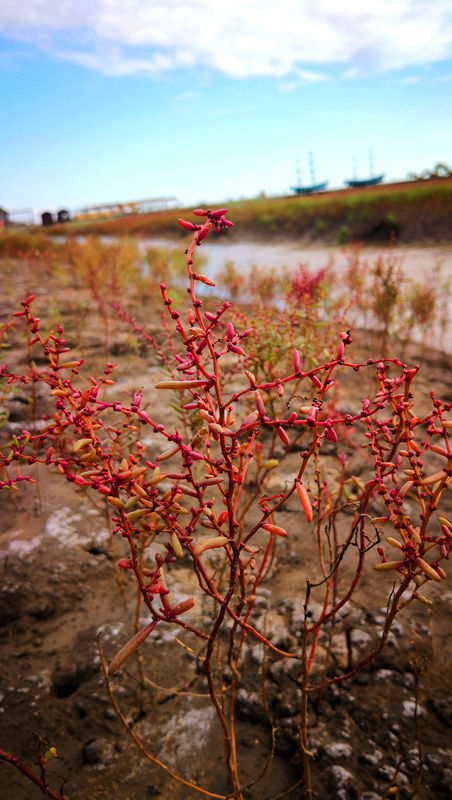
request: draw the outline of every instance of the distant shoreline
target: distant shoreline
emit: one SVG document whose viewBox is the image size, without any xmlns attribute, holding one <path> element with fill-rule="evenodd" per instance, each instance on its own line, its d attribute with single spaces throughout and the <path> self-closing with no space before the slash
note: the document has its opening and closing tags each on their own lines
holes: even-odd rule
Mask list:
<svg viewBox="0 0 452 800">
<path fill-rule="evenodd" d="M 234 240 L 297 241 L 306 244 L 348 244 L 359 241 L 362 245 L 391 243 L 410 244 L 439 244 L 452 242 L 452 178 L 438 178 L 433 180 L 380 185 L 356 189 L 347 188 L 309 196 L 265 197 L 224 203 L 229 209 L 229 217 L 235 223 Z M 160 237 L 182 239 L 186 233 L 177 225 L 177 217 L 191 218 L 191 209 L 175 208 L 146 214 L 131 214 L 115 218 L 75 221 L 46 228 L 46 233 L 71 235 L 90 234 L 121 236 Z"/>
</svg>

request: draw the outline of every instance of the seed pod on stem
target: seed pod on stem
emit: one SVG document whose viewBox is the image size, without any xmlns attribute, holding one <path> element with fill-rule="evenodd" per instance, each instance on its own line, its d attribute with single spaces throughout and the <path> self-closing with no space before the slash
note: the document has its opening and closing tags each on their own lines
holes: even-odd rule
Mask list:
<svg viewBox="0 0 452 800">
<path fill-rule="evenodd" d="M 284 445 L 288 446 L 290 445 L 290 441 L 288 436 L 285 430 L 280 426 L 276 426 L 276 432 L 278 436 Z"/>
<path fill-rule="evenodd" d="M 199 243 L 204 239 L 206 238 L 209 233 L 212 226 L 212 225 L 209 221 L 202 226 L 198 233 L 196 237 L 196 241 Z"/>
<path fill-rule="evenodd" d="M 254 396 L 256 408 L 261 418 L 265 417 L 265 406 L 263 402 L 262 396 L 258 390 L 254 391 Z"/>
<path fill-rule="evenodd" d="M 114 657 L 109 666 L 107 671 L 110 676 L 114 674 L 121 665 L 144 641 L 152 631 L 156 624 L 156 620 L 154 620 L 147 624 L 130 639 L 118 652 Z"/>
<path fill-rule="evenodd" d="M 263 529 L 274 535 L 277 535 L 282 537 L 286 537 L 287 535 L 287 531 L 281 527 L 273 524 L 271 523 L 263 523 L 261 526 Z"/>
<path fill-rule="evenodd" d="M 313 511 L 310 499 L 307 491 L 301 481 L 297 480 L 295 484 L 298 496 L 308 523 L 311 523 L 313 518 Z"/>
<path fill-rule="evenodd" d="M 155 389 L 171 389 L 177 391 L 182 391 L 189 388 L 197 388 L 208 385 L 208 381 L 204 380 L 183 380 L 179 381 L 175 380 L 164 380 L 155 385 Z"/>
<path fill-rule="evenodd" d="M 170 536 L 170 543 L 174 553 L 178 559 L 182 559 L 184 554 L 183 555 L 183 550 L 177 534 L 174 531 Z"/>
<path fill-rule="evenodd" d="M 192 597 L 187 599 L 178 604 L 172 608 L 172 616 L 178 616 L 186 612 L 194 607 L 195 603 Z"/>
<path fill-rule="evenodd" d="M 195 231 L 199 229 L 199 226 L 196 225 L 190 222 L 180 218 L 177 218 L 177 221 L 180 226 L 190 231 Z"/>
<path fill-rule="evenodd" d="M 441 577 L 435 569 L 429 564 L 421 558 L 417 558 L 417 563 L 424 573 L 428 578 L 437 582 L 441 582 Z"/>
<path fill-rule="evenodd" d="M 222 208 L 211 212 L 210 217 L 213 220 L 219 219 L 227 213 L 228 209 L 226 208 Z"/>
<path fill-rule="evenodd" d="M 403 565 L 403 561 L 385 561 L 387 562 L 382 562 L 373 566 L 374 571 L 390 571 L 399 569 Z"/>
<path fill-rule="evenodd" d="M 228 544 L 228 540 L 224 537 L 210 537 L 205 539 L 196 545 L 194 549 L 194 554 L 197 556 L 206 551 L 212 549 L 223 547 Z"/>
</svg>

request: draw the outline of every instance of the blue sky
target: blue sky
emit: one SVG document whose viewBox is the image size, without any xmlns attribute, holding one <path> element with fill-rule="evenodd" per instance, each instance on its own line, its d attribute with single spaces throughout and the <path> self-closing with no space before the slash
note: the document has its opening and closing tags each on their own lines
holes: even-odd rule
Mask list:
<svg viewBox="0 0 452 800">
<path fill-rule="evenodd" d="M 187 0 L 62 0 L 57 4 L 42 0 L 2 0 L 0 11 L 0 205 L 6 208 L 77 208 L 84 205 L 174 195 L 184 203 L 207 203 L 254 195 L 287 193 L 296 180 L 296 163 L 299 159 L 303 181 L 309 184 L 309 152 L 313 151 L 317 178 L 337 187 L 352 174 L 354 158 L 360 178 L 368 176 L 368 148 L 373 149 L 376 170 L 392 180 L 432 167 L 438 160 L 452 164 L 452 0 L 376 0 L 372 3 L 335 0 L 231 0 L 227 3 Z"/>
</svg>

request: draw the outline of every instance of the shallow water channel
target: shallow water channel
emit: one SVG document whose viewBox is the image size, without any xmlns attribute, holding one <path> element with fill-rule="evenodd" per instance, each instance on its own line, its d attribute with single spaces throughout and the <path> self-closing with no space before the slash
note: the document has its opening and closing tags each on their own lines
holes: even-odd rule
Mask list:
<svg viewBox="0 0 452 800">
<path fill-rule="evenodd" d="M 305 246 L 295 242 L 266 244 L 252 242 L 228 243 L 224 242 L 218 243 L 207 241 L 202 244 L 202 252 L 207 261 L 205 271 L 212 275 L 222 268 L 227 261 L 232 261 L 238 271 L 248 270 L 251 266 L 256 265 L 266 269 L 274 268 L 278 270 L 285 268 L 293 270 L 301 263 L 314 270 L 320 269 L 331 263 L 339 272 L 347 266 L 350 255 L 353 251 L 353 247 L 324 246 Z M 452 245 L 416 246 L 406 247 L 396 246 L 364 247 L 359 250 L 361 262 L 372 265 L 379 256 L 393 257 L 394 261 L 407 275 L 416 280 L 420 280 L 432 272 L 440 269 L 442 279 L 452 278 Z M 181 248 L 181 243 L 169 239 L 140 239 L 140 243 L 143 248 L 150 247 Z"/>
<path fill-rule="evenodd" d="M 202 244 L 202 253 L 206 261 L 202 269 L 203 273 L 212 278 L 225 266 L 226 262 L 233 262 L 235 269 L 240 273 L 247 272 L 254 264 L 265 271 L 272 270 L 277 274 L 283 271 L 292 271 L 301 264 L 314 271 L 321 269 L 329 265 L 333 267 L 339 281 L 341 274 L 347 267 L 354 252 L 354 247 L 323 246 L 306 246 L 295 242 L 266 244 L 253 242 L 227 243 L 223 241 L 218 243 L 207 241 Z M 425 246 L 395 246 L 365 247 L 359 248 L 359 259 L 364 269 L 371 268 L 379 257 L 383 256 L 386 262 L 391 259 L 397 269 L 401 269 L 406 276 L 414 281 L 437 280 L 442 284 L 449 281 L 451 289 L 445 298 L 447 309 L 448 323 L 441 333 L 436 327 L 429 331 L 429 343 L 439 349 L 452 352 L 452 245 Z M 183 243 L 165 239 L 144 239 L 139 242 L 143 250 L 149 247 L 159 247 L 180 249 Z"/>
</svg>

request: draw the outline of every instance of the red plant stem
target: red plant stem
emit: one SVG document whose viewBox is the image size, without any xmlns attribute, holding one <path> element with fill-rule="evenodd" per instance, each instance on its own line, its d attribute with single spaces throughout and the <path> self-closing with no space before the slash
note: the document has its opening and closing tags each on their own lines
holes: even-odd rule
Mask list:
<svg viewBox="0 0 452 800">
<path fill-rule="evenodd" d="M 0 758 L 11 764 L 15 767 L 26 777 L 36 785 L 38 786 L 42 793 L 55 800 L 68 800 L 65 797 L 53 791 L 47 784 L 45 777 L 40 777 L 34 773 L 22 762 L 19 759 L 4 751 L 0 750 Z"/>
</svg>

